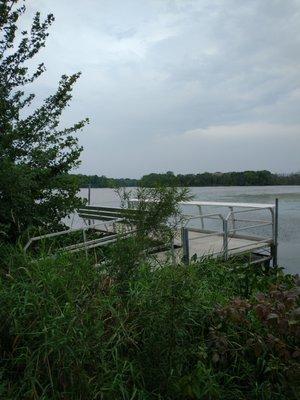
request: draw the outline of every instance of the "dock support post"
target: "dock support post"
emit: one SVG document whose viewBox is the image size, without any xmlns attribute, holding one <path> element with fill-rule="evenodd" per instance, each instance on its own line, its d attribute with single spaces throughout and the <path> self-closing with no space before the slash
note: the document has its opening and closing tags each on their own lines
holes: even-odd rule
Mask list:
<svg viewBox="0 0 300 400">
<path fill-rule="evenodd" d="M 182 238 L 183 254 L 183 262 L 188 265 L 189 263 L 189 244 L 188 229 L 184 227 L 183 226 L 181 233 Z"/>
<path fill-rule="evenodd" d="M 91 195 L 91 184 L 89 184 L 88 187 L 88 205 L 90 205 Z"/>
<path fill-rule="evenodd" d="M 86 232 L 83 228 L 83 237 L 85 249 L 86 259 L 88 258 L 88 252 L 86 246 L 87 237 L 86 236 Z"/>
<path fill-rule="evenodd" d="M 273 266 L 275 269 L 278 265 L 278 198 L 276 198 L 275 201 L 275 211 L 273 219 L 274 229 L 274 235 L 272 249 Z"/>
<path fill-rule="evenodd" d="M 227 261 L 228 259 L 228 221 L 225 219 L 223 219 L 223 252 L 224 260 Z"/>
<path fill-rule="evenodd" d="M 91 184 L 89 184 L 88 189 L 88 205 L 90 205 L 91 201 Z M 88 221 L 88 225 L 91 225 L 91 220 L 89 219 Z"/>
</svg>

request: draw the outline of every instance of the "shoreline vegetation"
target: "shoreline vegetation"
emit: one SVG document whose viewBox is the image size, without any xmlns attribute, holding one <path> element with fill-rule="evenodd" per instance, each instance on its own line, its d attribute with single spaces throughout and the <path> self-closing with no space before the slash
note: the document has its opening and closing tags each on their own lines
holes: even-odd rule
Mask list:
<svg viewBox="0 0 300 400">
<path fill-rule="evenodd" d="M 78 180 L 79 186 L 84 189 L 90 185 L 93 188 L 135 187 L 139 186 L 152 187 L 159 185 L 183 187 L 227 186 L 256 186 L 279 185 L 300 185 L 300 173 L 282 174 L 275 174 L 265 170 L 259 171 L 228 172 L 224 173 L 220 172 L 212 173 L 207 172 L 195 174 L 175 174 L 171 171 L 164 173 L 151 173 L 143 176 L 139 179 L 123 178 L 109 178 L 105 176 L 76 174 L 75 176 Z"/>
<path fill-rule="evenodd" d="M 216 260 L 205 260 L 188 265 L 166 263 L 154 269 L 148 261 L 138 258 L 135 240 L 122 240 L 112 247 L 105 266 L 95 266 L 92 254 L 87 258 L 81 254 L 61 254 L 54 258 L 42 257 L 37 261 L 13 247 L 1 252 L 2 268 L 0 279 L 1 308 L 0 313 L 0 397 L 7 400 L 31 399 L 36 400 L 77 399 L 196 400 L 272 400 L 299 400 L 299 288 L 299 278 L 284 274 L 281 269 L 270 269 L 260 266 L 246 266 L 238 261 L 223 262 Z"/>
</svg>

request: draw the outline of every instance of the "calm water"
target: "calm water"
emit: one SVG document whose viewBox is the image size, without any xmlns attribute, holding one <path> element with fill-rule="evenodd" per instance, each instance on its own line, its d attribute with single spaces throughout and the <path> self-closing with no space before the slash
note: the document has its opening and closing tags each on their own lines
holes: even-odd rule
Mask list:
<svg viewBox="0 0 300 400">
<path fill-rule="evenodd" d="M 283 266 L 291 273 L 300 273 L 300 186 L 261 186 L 257 187 L 203 187 L 191 188 L 191 192 L 194 196 L 194 200 L 202 200 L 236 202 L 273 203 L 277 197 L 279 200 L 279 263 Z M 115 205 L 119 205 L 118 197 L 113 189 L 92 189 L 91 196 L 91 204 Z M 80 193 L 82 197 L 87 197 L 87 189 L 82 189 Z"/>
</svg>

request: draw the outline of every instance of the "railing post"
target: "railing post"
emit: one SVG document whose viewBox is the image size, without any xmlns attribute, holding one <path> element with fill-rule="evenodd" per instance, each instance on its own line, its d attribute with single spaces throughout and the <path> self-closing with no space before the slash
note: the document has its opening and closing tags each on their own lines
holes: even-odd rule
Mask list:
<svg viewBox="0 0 300 400">
<path fill-rule="evenodd" d="M 201 218 L 201 228 L 204 229 L 204 218 Z M 198 208 L 199 212 L 199 215 L 202 215 L 202 208 L 199 204 Z"/>
<path fill-rule="evenodd" d="M 228 261 L 228 223 L 227 219 L 223 219 L 223 254 L 225 262 L 227 259 Z"/>
<path fill-rule="evenodd" d="M 188 265 L 189 263 L 189 241 L 188 232 L 188 228 L 183 227 L 181 231 L 182 242 L 183 252 L 183 262 Z"/>
<path fill-rule="evenodd" d="M 272 250 L 273 262 L 273 267 L 277 267 L 278 265 L 278 198 L 276 198 L 275 201 L 275 212 L 273 220 L 274 226 L 274 234 Z"/>
<path fill-rule="evenodd" d="M 236 233 L 235 230 L 236 227 L 234 214 L 233 209 L 233 208 L 231 205 L 229 208 L 231 212 L 231 218 L 233 231 L 233 235 Z"/>
<path fill-rule="evenodd" d="M 90 205 L 91 197 L 91 184 L 89 184 L 88 187 L 88 205 Z"/>
<path fill-rule="evenodd" d="M 91 201 L 91 184 L 89 184 L 88 189 L 88 205 L 90 205 Z M 88 221 L 88 225 L 91 225 L 91 220 L 89 219 Z"/>
<path fill-rule="evenodd" d="M 86 236 L 86 232 L 84 228 L 83 230 L 83 237 L 85 250 L 86 258 L 88 258 L 88 252 L 86 246 L 86 240 L 87 242 L 86 238 L 87 240 Z"/>
<path fill-rule="evenodd" d="M 174 244 L 174 238 L 172 235 L 171 244 L 171 253 L 172 265 L 175 266 L 176 264 L 176 258 Z"/>
</svg>

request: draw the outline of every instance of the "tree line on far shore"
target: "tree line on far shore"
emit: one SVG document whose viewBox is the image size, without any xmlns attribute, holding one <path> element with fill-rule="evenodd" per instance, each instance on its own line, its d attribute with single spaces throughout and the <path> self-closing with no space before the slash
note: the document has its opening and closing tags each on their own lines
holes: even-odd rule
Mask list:
<svg viewBox="0 0 300 400">
<path fill-rule="evenodd" d="M 94 188 L 109 188 L 118 186 L 125 187 L 131 187 L 140 186 L 152 187 L 156 185 L 163 185 L 189 187 L 206 186 L 253 186 L 276 185 L 300 185 L 300 173 L 282 174 L 276 174 L 266 170 L 257 171 L 230 172 L 222 173 L 221 172 L 211 173 L 207 172 L 195 174 L 175 174 L 171 171 L 164 173 L 152 173 L 145 175 L 140 179 L 122 178 L 109 178 L 105 176 L 89 175 L 84 175 L 80 174 L 76 175 L 79 181 L 79 186 L 83 188 L 90 186 Z"/>
</svg>

